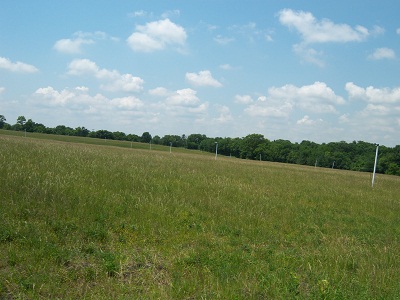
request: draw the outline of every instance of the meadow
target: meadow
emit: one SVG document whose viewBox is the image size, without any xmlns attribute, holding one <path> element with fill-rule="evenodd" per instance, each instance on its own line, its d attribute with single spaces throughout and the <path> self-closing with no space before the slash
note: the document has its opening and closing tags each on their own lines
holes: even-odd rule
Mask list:
<svg viewBox="0 0 400 300">
<path fill-rule="evenodd" d="M 378 174 L 374 188 L 371 187 L 371 174 L 294 165 L 244 160 L 213 155 L 196 151 L 180 150 L 159 146 L 150 150 L 148 145 L 115 142 L 91 139 L 89 144 L 82 138 L 27 136 L 7 135 L 1 132 L 0 141 L 0 299 L 263 299 L 400 299 L 400 177 Z"/>
</svg>

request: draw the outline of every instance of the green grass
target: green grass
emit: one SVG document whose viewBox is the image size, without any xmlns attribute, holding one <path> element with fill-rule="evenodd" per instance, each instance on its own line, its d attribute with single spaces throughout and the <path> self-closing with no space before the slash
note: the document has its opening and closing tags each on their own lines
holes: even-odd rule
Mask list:
<svg viewBox="0 0 400 300">
<path fill-rule="evenodd" d="M 400 177 L 378 175 L 375 187 L 371 188 L 371 174 L 300 166 L 225 158 L 197 152 L 184 151 L 169 153 L 169 146 L 153 150 L 126 147 L 102 141 L 103 145 L 85 144 L 95 139 L 70 140 L 66 137 L 53 137 L 64 141 L 45 140 L 39 136 L 17 137 L 2 133 L 0 140 L 0 299 L 81 298 L 106 299 L 400 299 Z"/>
</svg>

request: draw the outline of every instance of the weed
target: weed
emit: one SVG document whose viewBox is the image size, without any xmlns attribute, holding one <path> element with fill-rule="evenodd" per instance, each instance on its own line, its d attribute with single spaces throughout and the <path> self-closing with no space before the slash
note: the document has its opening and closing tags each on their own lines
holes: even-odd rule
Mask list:
<svg viewBox="0 0 400 300">
<path fill-rule="evenodd" d="M 84 144 L 83 140 L 53 141 L 0 135 L 0 214 L 0 298 L 55 298 L 232 299 L 395 299 L 400 291 L 400 261 L 398 252 L 400 228 L 400 177 L 379 175 L 379 184 L 371 190 L 369 174 L 282 164 L 219 158 L 217 162 L 209 155 L 185 151 L 171 155 L 166 151 L 115 147 L 102 145 Z"/>
</svg>

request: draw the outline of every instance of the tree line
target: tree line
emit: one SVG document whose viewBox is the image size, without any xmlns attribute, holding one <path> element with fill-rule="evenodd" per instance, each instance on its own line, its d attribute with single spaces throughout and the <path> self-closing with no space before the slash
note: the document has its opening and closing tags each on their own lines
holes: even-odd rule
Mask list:
<svg viewBox="0 0 400 300">
<path fill-rule="evenodd" d="M 148 132 L 144 132 L 141 136 L 134 134 L 127 134 L 119 131 L 113 132 L 106 130 L 91 131 L 84 127 L 71 128 L 60 124 L 54 128 L 50 128 L 40 123 L 36 123 L 30 119 L 26 120 L 25 116 L 19 116 L 13 125 L 6 123 L 6 118 L 0 114 L 0 129 L 63 135 L 78 136 L 85 137 L 148 143 L 212 152 L 216 151 L 218 146 L 218 154 L 228 156 L 245 159 L 268 161 L 332 168 L 357 171 L 373 172 L 376 144 L 360 141 L 354 141 L 350 143 L 342 141 L 318 144 L 314 142 L 305 140 L 300 143 L 294 143 L 282 139 L 271 141 L 260 134 L 250 134 L 245 137 L 239 138 L 222 137 L 210 138 L 203 134 L 177 135 L 153 136 Z M 378 173 L 400 175 L 400 145 L 391 148 L 381 145 L 379 149 L 379 158 L 377 168 Z"/>
</svg>

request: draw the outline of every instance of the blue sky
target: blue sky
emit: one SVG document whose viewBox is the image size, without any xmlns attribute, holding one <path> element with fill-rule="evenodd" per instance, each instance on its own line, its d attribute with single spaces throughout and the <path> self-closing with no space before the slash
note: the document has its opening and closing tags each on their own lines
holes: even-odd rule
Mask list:
<svg viewBox="0 0 400 300">
<path fill-rule="evenodd" d="M 252 133 L 260 133 L 270 140 L 287 139 L 293 142 L 310 141 L 321 142 L 362 140 L 392 146 L 399 144 L 400 133 L 400 2 L 395 0 L 365 1 L 251 1 L 206 0 L 178 1 L 109 1 L 3 0 L 0 12 L 0 113 L 6 117 L 8 123 L 14 124 L 19 114 L 50 127 L 64 125 L 72 127 L 84 126 L 91 130 L 103 129 L 141 135 L 145 130 L 154 135 L 202 133 L 210 137 L 242 137 Z"/>
</svg>

